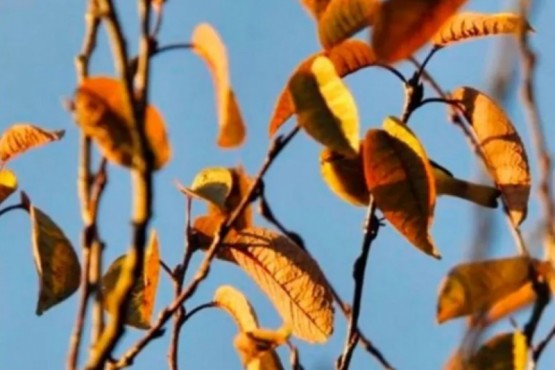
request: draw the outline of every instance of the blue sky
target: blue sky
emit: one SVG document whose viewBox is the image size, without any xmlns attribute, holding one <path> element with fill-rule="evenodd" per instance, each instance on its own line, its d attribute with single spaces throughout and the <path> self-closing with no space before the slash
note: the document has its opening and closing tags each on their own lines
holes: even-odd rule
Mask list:
<svg viewBox="0 0 555 370">
<path fill-rule="evenodd" d="M 216 120 L 212 83 L 205 65 L 193 54 L 184 50 L 157 57 L 153 63 L 151 98 L 166 119 L 174 152 L 172 162 L 157 175 L 154 226 L 160 234 L 162 258 L 173 266 L 179 261 L 183 246 L 184 199 L 172 184 L 175 179 L 187 184 L 202 167 L 244 165 L 251 174 L 258 170 L 268 146 L 267 127 L 275 100 L 297 63 L 319 49 L 314 23 L 297 1 L 271 1 L 244 0 L 233 2 L 210 0 L 191 2 L 169 1 L 159 43 L 187 42 L 196 23 L 209 22 L 219 31 L 228 48 L 232 82 L 248 128 L 248 140 L 241 150 L 223 151 L 216 147 Z M 21 186 L 39 208 L 50 214 L 78 247 L 81 224 L 76 188 L 78 130 L 61 103 L 72 94 L 76 83 L 73 60 L 82 45 L 84 1 L 0 0 L 0 129 L 17 122 L 31 122 L 51 129 L 67 129 L 65 140 L 17 159 L 9 167 L 17 172 Z M 464 201 L 442 198 L 438 201 L 432 233 L 444 259 L 436 261 L 415 250 L 389 226 L 381 229 L 369 259 L 360 326 L 398 369 L 439 369 L 459 342 L 465 324 L 459 320 L 440 325 L 435 324 L 436 297 L 440 281 L 456 263 L 468 259 L 475 225 L 475 208 Z M 332 283 L 347 301 L 352 291 L 351 266 L 360 249 L 364 210 L 353 208 L 332 195 L 320 178 L 318 163 L 319 145 L 304 135 L 299 135 L 274 164 L 266 179 L 267 195 L 277 216 L 289 228 L 300 233 Z M 77 301 L 76 295 L 39 317 L 34 315 L 38 286 L 32 258 L 29 221 L 23 211 L 3 216 L 0 223 L 2 257 L 0 261 L 0 369 L 60 369 L 64 364 Z M 179 352 L 183 369 L 240 369 L 240 362 L 232 346 L 235 326 L 226 314 L 212 309 L 186 323 Z M 476 176 L 478 165 L 460 132 L 446 121 L 445 110 L 432 104 L 411 117 L 411 125 L 423 142 L 430 156 L 464 179 Z M 490 62 L 496 43 L 490 39 L 463 44 L 444 50 L 431 61 L 430 70 L 445 89 L 466 85 L 487 89 L 488 74 L 497 67 Z M 377 69 L 368 69 L 346 79 L 358 103 L 363 131 L 380 125 L 385 115 L 398 115 L 402 107 L 402 86 L 389 74 Z M 107 264 L 123 253 L 129 241 L 130 190 L 128 173 L 120 167 L 110 167 L 108 188 L 102 205 L 100 231 L 108 246 L 104 257 Z M 550 23 L 555 3 L 543 1 L 541 10 L 531 22 L 537 31 L 532 37 L 533 47 L 540 52 L 537 89 L 547 139 L 555 134 L 547 118 L 555 116 L 555 107 L 551 99 L 555 62 L 553 43 L 555 32 Z M 216 261 L 211 274 L 188 304 L 189 308 L 210 300 L 216 287 L 224 283 L 236 286 L 249 296 L 264 327 L 279 327 L 280 319 L 260 290 L 237 267 Z M 346 330 L 344 317 L 337 313 L 335 333 L 327 344 L 311 346 L 296 340 L 305 369 L 329 369 L 342 349 Z M 497 229 L 488 253 L 497 257 L 517 253 L 500 209 L 492 212 Z M 134 370 L 166 368 L 167 336 L 152 343 L 138 358 Z M 507 108 L 528 149 L 531 159 L 535 155 L 516 92 L 511 94 Z M 102 32 L 90 71 L 94 74 L 112 74 L 112 64 L 105 36 Z M 127 34 L 134 35 L 137 30 L 135 1 L 117 1 Z M 507 10 L 507 1 L 469 1 L 468 9 L 490 12 Z M 535 230 L 539 215 L 535 182 L 529 216 L 523 226 L 526 236 Z M 155 307 L 158 311 L 171 301 L 171 284 L 163 275 Z M 360 349 L 355 352 L 352 369 L 378 369 L 376 362 Z M 142 333 L 131 328 L 118 350 L 126 349 Z M 540 369 L 554 367 L 553 345 L 545 353 Z M 549 330 L 553 307 L 549 307 L 537 337 Z M 398 65 L 405 74 L 413 72 L 406 62 Z M 506 319 L 495 330 L 507 330 L 511 328 Z M 539 242 L 529 245 L 537 255 L 541 255 Z M 129 38 L 132 55 L 136 50 L 135 36 Z M 200 202 L 193 207 L 197 215 L 205 210 Z M 201 258 L 197 255 L 190 271 L 190 277 Z M 289 354 L 283 349 L 279 350 L 285 363 Z M 516 316 L 522 326 L 527 316 Z"/>
</svg>

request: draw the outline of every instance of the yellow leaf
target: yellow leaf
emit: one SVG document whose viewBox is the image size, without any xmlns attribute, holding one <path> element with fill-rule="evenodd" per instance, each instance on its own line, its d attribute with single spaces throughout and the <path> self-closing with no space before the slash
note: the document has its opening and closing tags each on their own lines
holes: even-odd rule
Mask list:
<svg viewBox="0 0 555 370">
<path fill-rule="evenodd" d="M 18 187 L 18 181 L 16 176 L 14 172 L 8 169 L 0 169 L 0 204 L 10 196 Z"/>
<path fill-rule="evenodd" d="M 524 146 L 518 134 L 504 111 L 490 98 L 484 94 L 469 87 L 460 87 L 453 92 L 452 98 L 459 101 L 465 116 L 470 123 L 484 155 L 487 168 L 497 186 L 501 191 L 509 210 L 512 221 L 517 227 L 525 219 L 530 191 L 531 181 L 530 170 Z"/>
<path fill-rule="evenodd" d="M 526 337 L 522 332 L 514 331 L 516 332 L 500 334 L 490 339 L 483 345 L 477 351 L 468 361 L 468 370 L 525 370 L 528 368 L 529 358 L 528 347 Z"/>
<path fill-rule="evenodd" d="M 194 197 L 205 200 L 212 203 L 221 209 L 225 209 L 225 203 L 227 198 L 231 192 L 233 184 L 233 178 L 232 173 L 229 169 L 221 167 L 212 167 L 204 169 L 196 175 L 190 187 L 189 188 L 180 186 L 182 192 Z"/>
<path fill-rule="evenodd" d="M 461 264 L 452 269 L 441 285 L 438 299 L 437 312 L 437 322 L 442 323 L 450 319 L 466 315 L 483 313 L 505 298 L 517 291 L 532 280 L 532 269 L 538 267 L 538 261 L 524 257 L 511 257 L 502 259 Z"/>
<path fill-rule="evenodd" d="M 225 239 L 219 253 L 218 258 L 232 262 L 238 265 L 252 278 L 268 297 L 285 322 L 291 323 L 293 334 L 299 338 L 309 342 L 325 342 L 333 331 L 333 301 L 330 289 L 325 278 L 318 265 L 314 260 L 288 238 L 269 230 L 261 228 L 250 228 L 239 231 L 232 230 Z M 202 237 L 200 243 L 201 247 L 206 248 L 210 243 L 214 230 L 214 219 L 210 217 L 199 217 L 194 224 L 195 231 Z"/>
<path fill-rule="evenodd" d="M 247 175 L 243 167 L 239 165 L 238 167 L 229 169 L 233 178 L 232 183 L 233 185 L 230 193 L 226 199 L 224 210 L 209 204 L 209 213 L 221 216 L 231 215 L 244 198 L 248 193 L 253 184 L 253 179 Z M 251 204 L 249 204 L 238 217 L 232 226 L 238 230 L 253 226 L 253 217 Z"/>
<path fill-rule="evenodd" d="M 54 222 L 51 218 L 33 205 L 29 205 L 29 212 L 32 225 L 32 236 L 33 252 L 35 263 L 39 277 L 39 297 L 36 311 L 37 315 L 41 315 L 45 311 L 69 297 L 79 288 L 81 271 L 80 265 L 74 249 L 70 242 L 63 232 Z"/>
<path fill-rule="evenodd" d="M 432 220 L 436 194 L 434 177 L 425 152 L 418 140 L 408 128 L 396 119 L 390 117 L 383 123 L 386 131 L 374 129 L 368 131 L 363 146 L 363 160 L 364 172 L 367 186 L 374 197 L 377 207 L 381 210 L 388 221 L 408 240 L 419 249 L 436 258 L 440 258 L 439 252 L 436 248 L 430 235 L 429 230 Z"/>
<path fill-rule="evenodd" d="M 65 133 L 65 130 L 49 131 L 30 124 L 20 123 L 22 124 L 14 124 L 5 131 L 0 138 L 0 161 L 5 162 L 31 149 L 62 139 Z"/>
<path fill-rule="evenodd" d="M 144 262 L 141 274 L 142 278 L 138 280 L 132 290 L 131 296 L 125 320 L 125 324 L 142 329 L 149 329 L 154 306 L 159 278 L 160 263 L 159 252 L 159 244 L 157 234 L 153 230 L 144 257 Z M 110 314 L 114 314 L 117 308 L 114 294 L 116 286 L 125 265 L 128 261 L 127 255 L 123 255 L 116 259 L 111 265 L 102 279 L 102 287 L 104 295 L 104 307 Z"/>
<path fill-rule="evenodd" d="M 375 64 L 375 57 L 373 52 L 367 44 L 357 40 L 347 40 L 342 43 L 329 50 L 318 53 L 311 56 L 298 65 L 293 75 L 302 71 L 309 72 L 313 62 L 318 56 L 326 56 L 333 64 L 337 73 L 340 77 L 344 77 L 361 69 Z M 273 112 L 269 127 L 269 135 L 273 136 L 278 129 L 295 113 L 295 109 L 292 97 L 288 85 L 280 94 Z"/>
<path fill-rule="evenodd" d="M 444 23 L 436 34 L 432 38 L 432 43 L 436 46 L 447 46 L 459 42 L 473 39 L 490 35 L 513 34 L 517 34 L 521 26 L 525 26 L 527 30 L 532 30 L 529 24 L 518 14 L 506 13 L 491 14 L 464 12 L 452 16 L 449 20 Z"/>
<path fill-rule="evenodd" d="M 230 82 L 227 53 L 225 46 L 218 34 L 209 24 L 204 23 L 197 26 L 195 29 L 191 40 L 195 51 L 207 64 L 213 77 L 215 89 L 217 106 L 218 112 L 219 132 L 217 141 L 219 146 L 225 148 L 231 148 L 239 146 L 244 142 L 246 131 L 235 96 L 230 86 Z"/>
<path fill-rule="evenodd" d="M 235 288 L 229 285 L 223 285 L 217 289 L 214 295 L 213 302 L 220 308 L 226 311 L 234 320 L 240 330 L 244 332 L 253 330 L 258 328 L 258 320 L 255 312 L 248 300 L 244 295 L 244 294 Z"/>
<path fill-rule="evenodd" d="M 138 137 L 134 133 L 132 125 L 133 119 L 133 113 L 126 108 L 125 99 L 125 89 L 122 83 L 116 79 L 105 77 L 92 77 L 83 81 L 76 91 L 73 104 L 76 121 L 85 134 L 95 140 L 101 152 L 108 160 L 126 167 L 136 167 L 141 159 L 138 150 Z M 145 132 L 150 149 L 154 156 L 154 169 L 160 169 L 168 162 L 171 156 L 171 150 L 162 116 L 153 106 L 148 106 L 145 111 Z"/>
<path fill-rule="evenodd" d="M 373 22 L 374 17 L 377 13 L 381 4 L 379 0 L 331 0 L 324 11 L 318 19 L 318 29 L 320 41 L 325 49 L 329 49 L 345 40 L 364 28 L 370 26 Z"/>
<path fill-rule="evenodd" d="M 438 30 L 447 19 L 453 15 L 467 0 L 389 0 L 383 3 L 376 17 L 372 37 L 372 45 L 379 60 L 385 63 L 394 63 L 409 57 L 427 42 Z"/>
<path fill-rule="evenodd" d="M 277 356 L 273 350 L 287 341 L 290 335 L 290 330 L 286 324 L 285 326 L 276 331 L 261 329 L 255 329 L 251 331 L 242 331 L 234 338 L 234 345 L 240 356 L 243 363 L 247 370 L 277 370 L 283 368 Z"/>
<path fill-rule="evenodd" d="M 310 71 L 299 71 L 291 78 L 289 85 L 299 124 L 310 136 L 323 145 L 350 158 L 355 157 L 359 149 L 359 127 L 357 107 L 353 97 L 338 75 L 333 64 L 327 57 L 319 56 L 312 63 Z"/>
</svg>

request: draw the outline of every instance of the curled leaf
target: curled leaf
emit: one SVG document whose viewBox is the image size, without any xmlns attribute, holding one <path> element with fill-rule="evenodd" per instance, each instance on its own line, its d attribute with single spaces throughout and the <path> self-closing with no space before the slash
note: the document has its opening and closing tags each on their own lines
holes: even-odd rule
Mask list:
<svg viewBox="0 0 555 370">
<path fill-rule="evenodd" d="M 8 169 L 0 169 L 0 204 L 12 194 L 17 189 L 18 185 L 18 181 L 16 176 L 14 172 Z"/>
<path fill-rule="evenodd" d="M 19 124 L 14 124 L 6 130 L 4 132 L 0 138 L 0 161 L 5 162 L 31 149 L 51 143 L 51 142 L 61 140 L 65 134 L 64 130 L 49 131 L 31 124 L 21 123 Z"/>
<path fill-rule="evenodd" d="M 151 236 L 145 252 L 141 276 L 133 287 L 125 319 L 125 324 L 141 329 L 149 329 L 150 323 L 154 307 L 159 277 L 160 264 L 159 251 L 159 244 L 156 232 L 152 232 Z M 116 296 L 116 287 L 122 272 L 129 260 L 128 255 L 122 255 L 113 262 L 102 279 L 102 286 L 105 303 L 104 307 L 109 313 L 114 314 L 117 309 L 115 298 Z"/>
<path fill-rule="evenodd" d="M 235 288 L 229 285 L 223 285 L 217 289 L 214 295 L 213 302 L 220 308 L 226 311 L 234 320 L 240 330 L 240 331 L 247 332 L 258 328 L 258 322 L 256 314 L 254 310 L 244 294 Z"/>
<path fill-rule="evenodd" d="M 447 19 L 453 15 L 467 0 L 387 0 L 381 6 L 375 20 L 371 43 L 379 60 L 385 63 L 394 63 L 409 57 L 427 42 L 438 30 Z"/>
<path fill-rule="evenodd" d="M 327 57 L 319 56 L 313 61 L 309 71 L 299 71 L 291 78 L 289 85 L 299 124 L 311 137 L 323 145 L 350 158 L 355 157 L 359 149 L 359 127 L 357 107 L 353 97 L 338 75 L 332 62 Z"/>
<path fill-rule="evenodd" d="M 276 331 L 261 329 L 256 329 L 249 331 L 242 331 L 234 338 L 234 345 L 240 356 L 244 365 L 247 370 L 277 370 L 282 369 L 282 366 L 273 350 L 287 341 L 290 335 L 290 330 L 286 325 Z"/>
<path fill-rule="evenodd" d="M 229 169 L 221 167 L 212 167 L 204 169 L 196 175 L 190 187 L 180 187 L 181 191 L 191 196 L 208 201 L 220 208 L 225 210 L 225 203 L 227 198 L 231 192 L 233 184 L 233 177 L 232 173 Z"/>
<path fill-rule="evenodd" d="M 372 50 L 367 44 L 357 40 L 347 40 L 329 50 L 324 51 L 311 56 L 299 64 L 294 72 L 293 76 L 303 71 L 309 73 L 313 62 L 318 56 L 326 56 L 333 64 L 337 73 L 340 77 L 344 77 L 361 69 L 375 64 L 376 59 Z M 295 108 L 289 87 L 290 86 L 286 86 L 280 95 L 270 121 L 269 130 L 269 135 L 273 136 L 278 129 L 295 113 Z"/>
<path fill-rule="evenodd" d="M 465 116 L 470 123 L 479 143 L 481 151 L 484 155 L 487 169 L 501 192 L 508 207 L 512 222 L 516 225 L 520 225 L 526 216 L 531 183 L 531 177 L 526 152 L 522 141 L 513 125 L 503 110 L 488 96 L 470 87 L 460 87 L 453 92 L 452 98 L 460 102 L 459 106 L 463 109 Z"/>
<path fill-rule="evenodd" d="M 367 186 L 374 198 L 377 206 L 392 225 L 417 248 L 436 258 L 440 258 L 439 252 L 436 248 L 429 232 L 432 221 L 436 194 L 434 177 L 425 152 L 418 140 L 408 128 L 396 119 L 389 117 L 384 124 L 386 131 L 375 129 L 368 130 L 362 147 L 364 172 Z"/>
<path fill-rule="evenodd" d="M 316 261 L 286 237 L 269 230 L 260 228 L 249 228 L 239 231 L 231 230 L 225 239 L 219 253 L 218 258 L 233 262 L 239 266 L 250 276 L 269 298 L 285 322 L 291 323 L 293 334 L 299 338 L 309 342 L 325 342 L 333 331 L 333 301 L 330 289 L 325 278 Z M 209 246 L 215 227 L 214 220 L 210 217 L 200 217 L 195 221 L 194 229 L 204 237 L 203 246 Z"/>
<path fill-rule="evenodd" d="M 468 360 L 468 369 L 473 370 L 490 370 L 494 369 L 505 370 L 527 370 L 529 361 L 529 351 L 526 337 L 522 332 L 516 331 L 515 332 L 500 334 L 490 339 L 478 349 L 478 351 Z"/>
<path fill-rule="evenodd" d="M 231 148 L 239 146 L 244 142 L 246 131 L 236 98 L 230 86 L 230 82 L 227 53 L 226 48 L 220 37 L 211 25 L 204 23 L 197 26 L 194 31 L 192 38 L 192 42 L 194 50 L 207 64 L 213 77 L 216 95 L 216 99 L 218 112 L 219 132 L 217 141 L 219 146 L 225 148 Z"/>
<path fill-rule="evenodd" d="M 525 26 L 527 30 L 533 30 L 521 15 L 509 13 L 488 14 L 480 13 L 463 12 L 454 15 L 446 21 L 432 38 L 432 43 L 436 46 L 447 46 L 459 42 L 492 35 L 515 34 L 519 31 L 520 27 Z"/>
<path fill-rule="evenodd" d="M 81 270 L 77 255 L 73 247 L 68 239 L 63 232 L 50 217 L 30 203 L 28 210 L 29 211 L 32 227 L 32 235 L 33 253 L 35 264 L 39 277 L 39 297 L 36 312 L 39 316 L 48 309 L 64 300 L 74 293 L 79 287 L 80 282 Z"/>
<path fill-rule="evenodd" d="M 75 120 L 86 135 L 91 137 L 95 141 L 103 155 L 109 160 L 122 166 L 135 168 L 141 165 L 142 156 L 139 150 L 139 137 L 132 126 L 133 118 L 133 113 L 128 106 L 125 98 L 126 94 L 124 85 L 118 80 L 106 77 L 93 77 L 84 80 L 75 93 L 73 105 Z M 148 144 L 154 157 L 154 169 L 160 169 L 171 159 L 171 150 L 162 116 L 153 106 L 148 106 L 145 111 L 145 132 Z"/>
</svg>

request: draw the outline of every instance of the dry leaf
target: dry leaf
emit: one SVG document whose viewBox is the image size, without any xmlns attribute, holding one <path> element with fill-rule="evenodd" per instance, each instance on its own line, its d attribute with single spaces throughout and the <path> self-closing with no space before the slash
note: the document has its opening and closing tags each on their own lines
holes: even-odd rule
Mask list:
<svg viewBox="0 0 555 370">
<path fill-rule="evenodd" d="M 321 52 L 311 56 L 298 65 L 293 76 L 303 71 L 309 74 L 313 61 L 319 56 L 326 56 L 333 64 L 337 73 L 340 77 L 344 77 L 361 69 L 367 67 L 374 65 L 376 60 L 373 52 L 366 43 L 356 40 L 348 40 L 329 50 Z M 286 86 L 280 95 L 270 121 L 269 130 L 269 135 L 273 136 L 278 129 L 295 113 L 295 106 L 288 86 Z"/>
<path fill-rule="evenodd" d="M 149 329 L 154 306 L 159 278 L 160 263 L 159 252 L 159 244 L 157 234 L 153 230 L 144 256 L 144 263 L 142 271 L 142 278 L 137 281 L 135 286 L 133 287 L 125 320 L 125 324 L 142 329 Z M 102 286 L 104 297 L 104 307 L 109 313 L 114 314 L 117 309 L 115 298 L 115 292 L 118 281 L 128 260 L 127 255 L 123 255 L 116 259 L 110 266 L 102 279 Z"/>
<path fill-rule="evenodd" d="M 517 34 L 521 26 L 525 26 L 528 31 L 532 30 L 529 24 L 520 15 L 509 13 L 488 14 L 480 13 L 463 12 L 454 15 L 447 21 L 443 25 L 439 30 L 432 38 L 432 42 L 435 46 L 444 47 L 459 42 L 486 36 L 490 35 Z"/>
<path fill-rule="evenodd" d="M 229 196 L 232 190 L 233 182 L 233 176 L 231 170 L 221 167 L 212 167 L 204 169 L 196 175 L 190 187 L 186 187 L 180 186 L 180 190 L 184 193 L 196 198 L 208 201 L 220 208 L 224 210 L 227 197 Z"/>
<path fill-rule="evenodd" d="M 299 338 L 309 342 L 325 342 L 333 331 L 333 299 L 327 282 L 316 261 L 314 260 L 288 238 L 269 230 L 260 228 L 250 228 L 239 231 L 231 230 L 225 239 L 218 258 L 233 262 L 238 265 L 251 277 L 270 299 L 284 321 L 291 323 L 293 334 Z M 215 229 L 214 219 L 210 217 L 199 217 L 194 224 L 194 228 L 205 239 L 199 243 L 204 247 L 208 247 Z"/>
<path fill-rule="evenodd" d="M 381 4 L 379 0 L 331 0 L 323 12 L 318 18 L 318 30 L 320 41 L 325 49 L 329 49 L 345 40 L 364 28 L 371 25 L 375 16 L 378 12 Z"/>
<path fill-rule="evenodd" d="M 375 19 L 375 23 L 372 35 L 372 45 L 379 60 L 385 63 L 394 63 L 409 57 L 427 42 L 438 30 L 447 19 L 453 15 L 467 0 L 388 0 L 383 3 Z"/>
<path fill-rule="evenodd" d="M 518 331 L 514 331 L 516 332 L 500 334 L 490 339 L 483 345 L 477 351 L 468 361 L 468 370 L 527 370 L 529 361 L 529 354 L 526 336 Z"/>
<path fill-rule="evenodd" d="M 462 87 L 455 90 L 452 95 L 452 99 L 459 100 L 465 116 L 470 123 L 485 157 L 486 165 L 497 186 L 501 191 L 508 207 L 512 221 L 517 227 L 525 219 L 526 215 L 531 183 L 530 169 L 524 146 L 518 134 L 504 111 L 490 98 L 484 94 L 469 87 Z"/>
<path fill-rule="evenodd" d="M 305 8 L 314 18 L 318 18 L 323 12 L 326 8 L 330 2 L 332 0 L 301 0 L 302 4 Z"/>
<path fill-rule="evenodd" d="M 530 282 L 533 276 L 532 268 L 538 268 L 539 261 L 523 257 L 514 257 L 502 259 L 460 264 L 450 271 L 446 279 L 442 282 L 439 293 L 436 318 L 439 323 L 465 315 L 485 313 L 489 309 Z"/>
<path fill-rule="evenodd" d="M 283 369 L 282 365 L 274 351 L 274 349 L 283 344 L 287 341 L 290 335 L 290 330 L 288 326 L 284 325 L 285 326 L 276 331 L 261 329 L 256 329 L 249 331 L 242 331 L 234 338 L 234 345 L 241 358 L 243 364 L 247 370 L 276 370 Z"/>
<path fill-rule="evenodd" d="M 244 294 L 235 288 L 229 285 L 223 285 L 217 289 L 214 295 L 213 302 L 220 308 L 226 311 L 234 320 L 240 331 L 245 332 L 258 328 L 258 320 L 255 312 L 248 300 L 244 295 Z"/>
<path fill-rule="evenodd" d="M 440 258 L 439 252 L 436 248 L 430 235 L 429 230 L 432 220 L 436 194 L 433 173 L 423 148 L 410 129 L 394 118 L 390 117 L 383 123 L 386 131 L 374 129 L 368 131 L 363 146 L 363 161 L 364 171 L 367 187 L 373 195 L 377 206 L 391 224 L 417 248 L 436 258 Z"/>
<path fill-rule="evenodd" d="M 241 203 L 242 199 L 246 197 L 249 192 L 254 180 L 249 176 L 246 173 L 242 166 L 238 166 L 238 167 L 230 169 L 233 180 L 233 185 L 231 191 L 226 200 L 225 205 L 225 211 L 209 205 L 209 213 L 212 214 L 225 216 L 233 213 L 237 206 Z M 236 220 L 232 226 L 238 230 L 253 226 L 253 215 L 251 206 L 249 203 Z"/>
<path fill-rule="evenodd" d="M 4 132 L 0 138 L 0 161 L 5 163 L 17 156 L 31 149 L 56 141 L 61 140 L 65 134 L 64 130 L 49 131 L 30 124 L 20 123 L 22 124 L 14 124 L 6 130 Z"/>
<path fill-rule="evenodd" d="M 219 146 L 225 148 L 231 148 L 239 146 L 244 142 L 246 131 L 235 96 L 230 86 L 230 82 L 227 53 L 225 46 L 218 34 L 211 25 L 205 23 L 197 26 L 194 31 L 191 41 L 195 51 L 207 64 L 213 77 L 215 89 L 217 106 L 218 112 L 219 132 L 217 141 Z"/>
<path fill-rule="evenodd" d="M 106 77 L 93 77 L 84 80 L 75 93 L 73 105 L 76 121 L 85 134 L 95 140 L 101 152 L 108 160 L 126 167 L 138 167 L 142 160 L 138 148 L 138 137 L 134 132 L 132 125 L 133 119 L 133 114 L 127 107 L 125 100 L 125 89 L 123 84 L 118 80 Z M 160 169 L 168 162 L 171 156 L 171 150 L 162 116 L 153 106 L 148 106 L 145 111 L 145 131 L 150 149 L 154 156 L 154 169 Z"/>
<path fill-rule="evenodd" d="M 72 245 L 61 229 L 57 226 L 51 218 L 39 209 L 30 204 L 28 209 L 32 225 L 32 236 L 33 252 L 35 264 L 39 277 L 39 297 L 36 312 L 38 316 L 53 306 L 63 301 L 75 292 L 79 287 L 81 274 L 81 270 L 77 255 Z"/>
<path fill-rule="evenodd" d="M 0 169 L 0 204 L 10 196 L 18 187 L 18 181 L 16 176 L 14 172 L 8 169 Z"/>
<path fill-rule="evenodd" d="M 359 130 L 358 113 L 355 101 L 346 86 L 338 75 L 333 64 L 327 57 L 319 56 L 312 63 L 310 71 L 299 71 L 290 79 L 289 86 L 295 107 L 296 114 L 300 125 L 311 137 L 323 145 L 350 158 L 356 157 L 359 149 Z"/>
</svg>

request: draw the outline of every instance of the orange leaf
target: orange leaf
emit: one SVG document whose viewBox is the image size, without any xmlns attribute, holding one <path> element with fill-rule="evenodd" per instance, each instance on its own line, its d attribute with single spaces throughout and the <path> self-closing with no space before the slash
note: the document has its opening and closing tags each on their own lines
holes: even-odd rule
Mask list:
<svg viewBox="0 0 555 370">
<path fill-rule="evenodd" d="M 250 331 L 241 331 L 234 339 L 234 346 L 239 354 L 244 365 L 247 370 L 284 370 L 274 350 L 279 346 L 285 343 L 288 339 L 290 335 L 290 329 L 285 325 L 278 330 L 254 329 Z"/>
<path fill-rule="evenodd" d="M 192 42 L 195 52 L 205 61 L 209 68 L 213 78 L 215 87 L 219 126 L 220 130 L 218 136 L 218 146 L 225 148 L 231 148 L 239 146 L 244 142 L 246 131 L 235 96 L 230 86 L 227 52 L 224 44 L 216 31 L 208 24 L 200 24 L 195 29 L 192 38 Z"/>
<path fill-rule="evenodd" d="M 500 334 L 490 339 L 478 349 L 478 350 L 468 361 L 468 369 L 473 370 L 490 370 L 494 369 L 505 370 L 524 370 L 528 368 L 529 360 L 529 350 L 526 337 L 522 332 L 516 331 L 515 332 Z"/>
<path fill-rule="evenodd" d="M 217 306 L 227 312 L 233 319 L 241 331 L 250 331 L 259 327 L 258 320 L 255 311 L 243 293 L 230 285 L 224 285 L 219 287 L 214 294 L 213 301 Z"/>
<path fill-rule="evenodd" d="M 326 8 L 330 2 L 332 0 L 301 0 L 302 4 L 305 8 L 313 17 L 318 18 Z"/>
<path fill-rule="evenodd" d="M 65 132 L 64 130 L 48 131 L 34 125 L 21 123 L 22 124 L 14 124 L 5 131 L 0 138 L 0 161 L 5 162 L 31 149 L 47 144 L 51 142 L 60 140 L 64 136 Z"/>
<path fill-rule="evenodd" d="M 426 43 L 438 30 L 447 19 L 453 15 L 467 0 L 389 0 L 383 3 L 376 17 L 372 37 L 372 45 L 379 60 L 385 63 L 394 63 L 409 57 Z"/>
</svg>

